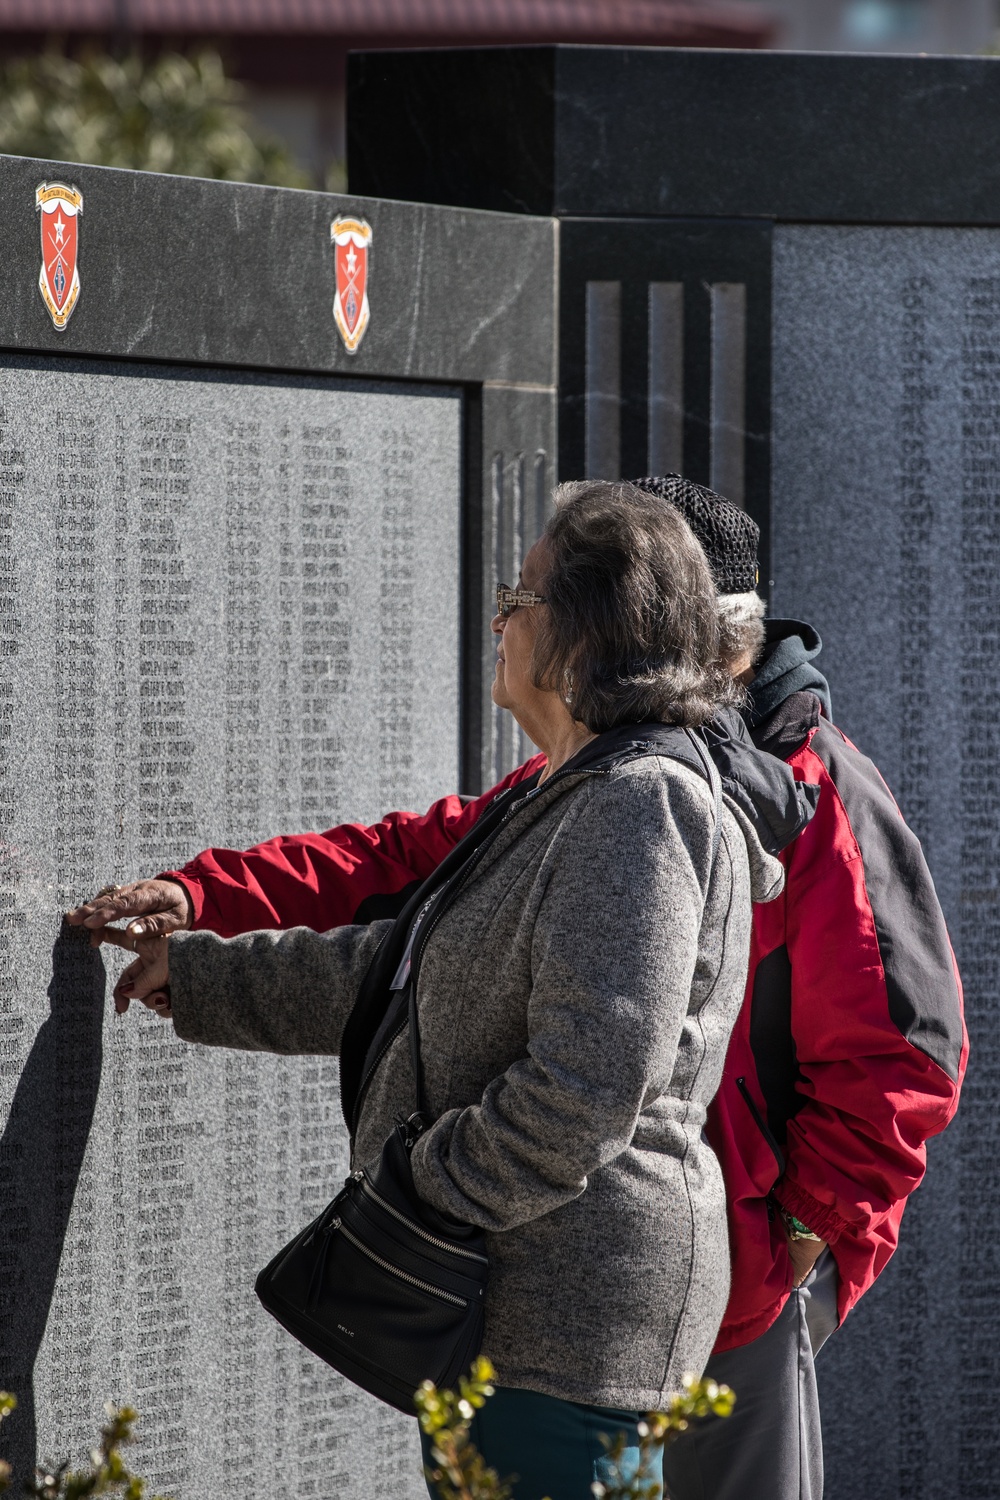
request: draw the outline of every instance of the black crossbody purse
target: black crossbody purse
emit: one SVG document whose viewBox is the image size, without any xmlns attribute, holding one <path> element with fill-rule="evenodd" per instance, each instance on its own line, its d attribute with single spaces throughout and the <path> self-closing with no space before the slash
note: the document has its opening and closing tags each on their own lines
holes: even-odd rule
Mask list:
<svg viewBox="0 0 1000 1500">
<path fill-rule="evenodd" d="M 254 1286 L 261 1303 L 295 1338 L 354 1383 L 406 1414 L 415 1415 L 413 1393 L 426 1378 L 440 1387 L 453 1387 L 481 1348 L 488 1267 L 483 1231 L 438 1213 L 416 1195 L 409 1154 L 430 1121 L 425 1092 L 415 997 L 420 951 L 451 896 L 515 807 L 536 787 L 537 775 L 500 796 L 405 906 L 376 953 L 346 1027 L 341 1049 L 341 1094 L 345 1120 L 353 1142 L 367 1085 L 392 1043 L 408 1027 L 418 1111 L 391 1131 L 375 1171 L 354 1170 L 335 1199 L 261 1271 Z M 721 830 L 721 782 L 707 751 L 695 735 L 677 730 L 667 732 L 672 755 L 696 766 L 708 780 L 715 797 L 714 862 Z M 656 753 L 647 741 L 629 741 L 623 751 L 596 760 L 595 769 L 626 754 Z"/>
<path fill-rule="evenodd" d="M 425 1378 L 452 1387 L 479 1351 L 483 1334 L 484 1300 L 488 1271 L 484 1234 L 480 1229 L 445 1218 L 416 1196 L 409 1155 L 427 1120 L 421 1075 L 417 1075 L 420 1112 L 396 1126 L 385 1143 L 376 1171 L 353 1170 L 341 1191 L 319 1217 L 277 1255 L 257 1277 L 256 1292 L 264 1306 L 300 1342 L 361 1387 L 404 1413 L 414 1414 L 413 1393 Z M 408 1008 L 411 1039 L 416 1036 L 415 1007 L 411 985 Z"/>
</svg>

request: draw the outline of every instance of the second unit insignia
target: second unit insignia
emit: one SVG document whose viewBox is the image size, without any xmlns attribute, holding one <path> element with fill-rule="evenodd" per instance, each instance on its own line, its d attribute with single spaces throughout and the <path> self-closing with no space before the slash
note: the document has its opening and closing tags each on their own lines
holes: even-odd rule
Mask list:
<svg viewBox="0 0 1000 1500">
<path fill-rule="evenodd" d="M 64 330 L 79 298 L 81 287 L 78 263 L 79 237 L 79 218 L 83 208 L 83 197 L 78 189 L 61 183 L 41 183 L 36 190 L 36 209 L 40 211 L 42 261 L 39 279 L 39 288 L 56 330 Z"/>
<path fill-rule="evenodd" d="M 334 303 L 334 319 L 348 353 L 355 353 L 368 325 L 370 314 L 368 295 L 369 248 L 372 240 L 372 229 L 365 220 L 345 218 L 334 220 L 331 225 L 331 240 L 334 248 L 336 285 Z"/>
</svg>

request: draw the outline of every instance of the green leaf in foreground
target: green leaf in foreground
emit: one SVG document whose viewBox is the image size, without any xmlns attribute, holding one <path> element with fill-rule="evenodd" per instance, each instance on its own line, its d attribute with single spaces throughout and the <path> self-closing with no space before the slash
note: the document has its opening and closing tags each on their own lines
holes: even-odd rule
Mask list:
<svg viewBox="0 0 1000 1500">
<path fill-rule="evenodd" d="M 101 1430 L 99 1446 L 92 1451 L 90 1468 L 78 1472 L 70 1470 L 68 1463 L 38 1466 L 32 1478 L 25 1482 L 24 1493 L 39 1500 L 82 1500 L 91 1496 L 114 1494 L 121 1500 L 143 1500 L 146 1482 L 130 1472 L 123 1461 L 120 1450 L 132 1442 L 134 1425 L 139 1414 L 129 1406 L 116 1407 L 110 1402 L 106 1408 L 107 1422 Z M 16 1408 L 16 1397 L 0 1391 L 0 1421 Z M 11 1476 L 9 1466 L 0 1460 L 0 1492 L 9 1488 Z M 151 1500 L 163 1500 L 162 1496 Z"/>
</svg>

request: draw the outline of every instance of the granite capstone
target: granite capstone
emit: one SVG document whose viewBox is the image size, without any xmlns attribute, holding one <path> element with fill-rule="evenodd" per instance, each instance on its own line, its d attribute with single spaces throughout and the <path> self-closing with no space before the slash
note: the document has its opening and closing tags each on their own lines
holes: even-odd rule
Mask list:
<svg viewBox="0 0 1000 1500">
<path fill-rule="evenodd" d="M 9 270 L 0 312 L 0 348 L 424 380 L 553 385 L 554 362 L 551 328 L 556 229 L 550 220 L 537 220 L 317 193 L 0 156 L 0 254 Z M 40 181 L 69 181 L 83 192 L 80 238 L 81 296 L 66 329 L 55 331 L 37 291 L 40 250 L 34 195 Z M 373 230 L 370 263 L 371 322 L 356 353 L 348 353 L 334 327 L 331 220 L 348 215 L 366 218 Z"/>
<path fill-rule="evenodd" d="M 887 223 L 984 224 L 997 222 L 1000 195 L 1000 67 L 993 57 L 872 56 L 564 45 L 537 47 L 353 53 L 348 64 L 348 161 L 351 192 L 515 212 L 589 218 L 655 216 Z M 455 100 L 460 101 L 462 129 L 454 129 Z"/>
</svg>

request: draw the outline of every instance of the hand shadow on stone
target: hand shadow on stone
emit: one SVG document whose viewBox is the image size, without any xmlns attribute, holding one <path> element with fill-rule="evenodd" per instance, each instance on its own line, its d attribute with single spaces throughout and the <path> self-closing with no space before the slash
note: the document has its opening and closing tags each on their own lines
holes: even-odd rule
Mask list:
<svg viewBox="0 0 1000 1500">
<path fill-rule="evenodd" d="M 51 1012 L 38 1031 L 16 1087 L 9 1118 L 0 1142 L 0 1387 L 17 1395 L 19 1408 L 0 1426 L 0 1453 L 12 1464 L 17 1482 L 30 1475 L 38 1459 L 34 1389 L 34 1368 L 51 1310 L 69 1220 L 96 1105 L 102 1066 L 102 1031 L 106 975 L 99 949 L 89 947 L 89 932 L 64 924 L 52 950 L 52 976 L 47 990 Z M 91 1329 L 78 1325 L 67 1330 L 72 1342 L 61 1354 L 60 1364 L 73 1364 L 73 1344 L 86 1341 Z M 31 979 L 21 975 L 25 991 Z"/>
</svg>

